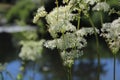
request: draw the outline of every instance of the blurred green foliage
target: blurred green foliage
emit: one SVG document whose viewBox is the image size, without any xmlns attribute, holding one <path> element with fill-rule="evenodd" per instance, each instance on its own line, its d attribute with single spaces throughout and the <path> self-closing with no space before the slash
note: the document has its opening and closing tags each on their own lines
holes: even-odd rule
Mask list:
<svg viewBox="0 0 120 80">
<path fill-rule="evenodd" d="M 20 23 L 25 24 L 23 23 L 32 22 L 30 21 L 33 16 L 32 17 L 31 12 L 33 12 L 36 7 L 34 3 L 30 0 L 21 0 L 17 2 L 8 12 L 6 16 L 7 19 L 9 23 L 11 23 L 15 21 L 16 21 Z M 20 21 L 21 22 L 19 22 L 19 21 Z"/>
</svg>

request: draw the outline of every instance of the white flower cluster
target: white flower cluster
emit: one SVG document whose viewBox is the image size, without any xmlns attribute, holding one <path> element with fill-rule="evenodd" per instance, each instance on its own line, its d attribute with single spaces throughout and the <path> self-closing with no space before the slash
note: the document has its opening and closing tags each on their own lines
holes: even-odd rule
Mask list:
<svg viewBox="0 0 120 80">
<path fill-rule="evenodd" d="M 106 38 L 107 43 L 108 41 L 109 47 L 113 53 L 114 54 L 116 54 L 120 49 L 120 16 L 119 18 L 115 20 L 111 23 L 107 23 L 103 24 L 103 26 L 101 30 L 102 31 L 101 36 L 104 36 L 102 37 Z"/>
<path fill-rule="evenodd" d="M 81 11 L 84 10 L 89 10 L 89 7 L 87 3 L 83 0 L 71 0 L 69 3 L 69 5 L 73 6 L 71 5 L 77 5 L 73 7 L 73 10 L 77 11 L 76 10 L 78 11 L 81 10 Z"/>
<path fill-rule="evenodd" d="M 56 48 L 60 50 L 60 54 L 64 62 L 64 66 L 65 65 L 70 67 L 74 62 L 74 59 L 77 58 L 83 54 L 82 48 L 83 49 L 87 44 L 87 42 L 85 38 L 83 37 L 85 36 L 93 34 L 95 30 L 98 33 L 100 32 L 96 29 L 94 30 L 93 28 L 82 28 L 79 30 L 76 29 L 76 26 L 71 23 L 71 21 L 73 21 L 76 16 L 81 16 L 77 13 L 71 13 L 75 10 L 79 10 L 79 9 L 84 11 L 88 11 L 89 7 L 94 4 L 98 2 L 98 0 L 63 0 L 63 3 L 68 3 L 67 5 L 63 6 L 55 7 L 51 12 L 46 15 L 46 20 L 48 24 L 48 30 L 50 34 L 53 38 L 53 40 L 49 40 L 44 43 L 44 46 L 48 48 L 52 49 Z M 73 4 L 75 5 L 72 5 Z"/>
<path fill-rule="evenodd" d="M 85 3 L 89 5 L 92 5 L 100 1 L 101 0 L 70 0 L 69 3 L 70 4 L 79 3 L 77 4 Z"/>
<path fill-rule="evenodd" d="M 76 27 L 69 22 L 67 21 L 63 22 L 59 22 L 58 24 L 51 26 L 50 25 L 49 32 L 53 38 L 57 37 L 59 35 L 56 33 L 63 33 L 67 31 L 75 31 L 76 29 Z"/>
<path fill-rule="evenodd" d="M 83 28 L 79 30 L 76 30 L 76 31 L 72 33 L 68 32 L 64 34 L 59 38 L 52 40 L 46 41 L 44 45 L 46 47 L 52 49 L 56 48 L 60 50 L 61 52 L 61 56 L 64 62 L 64 66 L 65 65 L 69 66 L 73 64 L 75 58 L 77 58 L 83 54 L 82 48 L 83 49 L 87 44 L 87 42 L 85 38 L 84 37 L 85 35 L 86 37 L 89 33 L 90 35 L 94 33 L 94 32 L 93 28 Z M 97 28 L 96 31 L 98 32 Z"/>
<path fill-rule="evenodd" d="M 68 66 L 68 67 L 72 66 L 70 65 L 74 63 L 74 59 L 77 58 L 78 58 L 83 55 L 83 51 L 77 50 L 72 50 L 69 52 L 68 52 L 64 50 L 64 52 L 63 50 L 60 54 L 64 62 L 63 64 Z"/>
<path fill-rule="evenodd" d="M 94 10 L 97 11 L 105 11 L 103 12 L 109 11 L 110 7 L 108 3 L 104 2 L 101 2 L 97 3 L 93 8 L 93 12 Z"/>
<path fill-rule="evenodd" d="M 33 23 L 35 23 L 40 19 L 38 18 L 45 17 L 47 13 L 48 12 L 46 12 L 44 7 L 43 6 L 38 9 L 36 14 L 33 20 Z"/>
<path fill-rule="evenodd" d="M 90 9 L 90 5 L 94 5 L 94 4 L 99 2 L 101 0 L 70 0 L 69 3 L 69 5 L 74 6 L 73 9 L 74 10 L 78 10 L 79 11 L 80 10 L 84 12 L 85 10 L 85 12 L 89 10 Z"/>
<path fill-rule="evenodd" d="M 44 43 L 44 46 L 47 48 L 53 49 L 56 48 L 57 44 L 57 42 L 61 39 L 57 39 L 53 40 L 49 40 Z"/>
<path fill-rule="evenodd" d="M 57 33 L 64 33 L 66 31 L 75 31 L 76 29 L 77 28 L 68 21 L 72 20 L 74 15 L 70 12 L 70 6 L 61 6 L 58 8 L 52 9 L 54 10 L 50 12 L 46 17 L 47 23 L 49 24 L 48 28 L 49 26 L 49 31 L 52 37 L 57 37 Z"/>
<path fill-rule="evenodd" d="M 57 48 L 61 50 L 71 49 L 75 49 L 73 48 L 77 49 L 81 49 L 86 46 L 87 43 L 86 40 L 82 37 L 77 36 L 75 33 L 67 33 L 62 36 L 61 37 L 61 38 L 48 41 L 44 44 L 47 48 L 51 48 L 52 49 Z"/>
<path fill-rule="evenodd" d="M 19 55 L 19 57 L 23 60 L 29 60 L 34 61 L 40 59 L 42 55 L 43 48 L 43 44 L 45 40 L 42 40 L 37 42 L 35 41 L 21 41 L 21 43 L 23 46 Z"/>
</svg>

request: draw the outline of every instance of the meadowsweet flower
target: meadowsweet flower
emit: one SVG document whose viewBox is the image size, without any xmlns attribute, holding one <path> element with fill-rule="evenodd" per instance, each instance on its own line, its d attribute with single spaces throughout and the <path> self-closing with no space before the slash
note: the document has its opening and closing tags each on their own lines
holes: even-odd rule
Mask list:
<svg viewBox="0 0 120 80">
<path fill-rule="evenodd" d="M 57 45 L 59 46 L 58 47 L 62 50 L 66 49 L 71 48 L 81 49 L 86 46 L 87 42 L 86 41 L 83 37 L 79 37 L 77 36 L 73 33 L 66 33 L 65 35 L 61 36 L 62 42 L 63 40 L 62 46 Z M 60 43 L 60 45 L 61 45 L 61 44 Z"/>
<path fill-rule="evenodd" d="M 103 36 L 105 38 L 109 45 L 109 47 L 114 55 L 115 54 L 120 50 L 120 18 L 119 18 L 115 20 L 111 23 L 107 23 L 103 24 L 103 26 L 101 30 L 102 31 L 101 36 Z"/>
<path fill-rule="evenodd" d="M 101 0 L 82 0 L 86 3 L 92 5 L 100 1 Z"/>
<path fill-rule="evenodd" d="M 39 59 L 42 55 L 43 48 L 43 44 L 44 40 L 39 41 L 35 42 L 37 41 L 23 41 L 20 43 L 24 46 L 21 48 L 21 51 L 19 55 L 20 58 L 24 60 L 29 60 L 34 61 Z"/>
<path fill-rule="evenodd" d="M 47 22 L 49 25 L 48 24 L 49 31 L 52 37 L 55 37 L 53 38 L 57 37 L 57 33 L 63 33 L 67 31 L 75 31 L 76 29 L 76 27 L 69 22 L 73 19 L 74 13 L 73 15 L 70 11 L 70 7 L 72 6 L 61 6 L 58 8 L 52 9 L 54 10 L 50 12 L 46 17 Z"/>
<path fill-rule="evenodd" d="M 76 27 L 69 22 L 67 21 L 63 22 L 61 22 L 53 26 L 52 26 L 48 29 L 52 37 L 57 37 L 58 36 L 57 33 L 63 33 L 67 31 L 76 31 Z"/>
<path fill-rule="evenodd" d="M 110 8 L 109 4 L 105 2 L 100 2 L 96 4 L 93 8 L 93 10 L 98 11 L 104 11 L 105 12 L 109 10 Z"/>
<path fill-rule="evenodd" d="M 63 3 L 68 3 L 68 5 L 56 7 L 50 12 L 45 16 L 47 17 L 45 17 L 48 24 L 48 30 L 50 34 L 54 39 L 53 40 L 49 40 L 44 43 L 44 46 L 51 49 L 55 49 L 56 48 L 60 50 L 60 53 L 62 60 L 63 58 L 64 64 L 65 65 L 71 66 L 74 62 L 75 58 L 77 58 L 83 54 L 82 48 L 83 50 L 84 46 L 85 48 L 87 44 L 86 38 L 85 40 L 84 36 L 90 35 L 94 33 L 94 29 L 92 28 L 83 28 L 79 30 L 76 29 L 76 26 L 71 23 L 71 20 L 72 22 L 77 15 L 78 17 L 78 13 L 71 13 L 74 11 L 81 11 L 85 14 L 87 14 L 88 10 L 90 9 L 90 5 L 92 5 L 98 2 L 100 0 L 91 0 L 93 1 L 89 0 L 63 0 Z M 95 29 L 98 34 L 100 32 L 96 29 Z M 37 11 L 39 12 L 38 13 L 42 10 L 41 9 Z"/>
<path fill-rule="evenodd" d="M 94 5 L 96 3 L 100 1 L 101 0 L 70 0 L 69 3 L 69 5 L 73 6 L 74 4 L 73 10 L 77 11 L 76 10 L 78 11 L 81 10 L 81 11 L 86 12 L 90 10 L 90 5 Z M 76 6 L 75 7 L 75 5 L 76 5 Z"/>
<path fill-rule="evenodd" d="M 46 19 L 49 25 L 52 26 L 57 24 L 61 22 L 65 22 L 63 21 L 68 20 L 68 21 L 72 20 L 72 15 L 74 15 L 70 13 L 70 10 L 71 6 L 61 6 L 57 8 L 52 9 L 54 10 L 50 12 L 46 17 Z"/>
<path fill-rule="evenodd" d="M 45 17 L 47 13 L 48 12 L 46 12 L 44 7 L 43 6 L 38 9 L 36 14 L 33 20 L 33 23 L 35 23 L 40 19 L 38 18 Z"/>
<path fill-rule="evenodd" d="M 78 3 L 78 10 L 81 9 L 79 10 L 85 11 L 89 11 L 90 7 L 91 6 L 87 5 L 89 4 L 83 1 L 82 1 Z"/>
<path fill-rule="evenodd" d="M 48 48 L 54 49 L 55 47 L 61 50 L 65 50 L 71 48 L 81 49 L 86 46 L 87 42 L 86 41 L 83 37 L 78 37 L 73 33 L 67 33 L 62 36 L 60 37 L 62 38 L 52 40 L 45 42 L 44 46 L 46 46 Z"/>
<path fill-rule="evenodd" d="M 93 28 L 81 28 L 80 30 L 76 31 L 76 34 L 79 36 L 85 36 L 90 35 L 95 33 Z M 99 30 L 95 28 L 95 30 L 98 34 L 99 32 Z"/>
<path fill-rule="evenodd" d="M 67 32 L 63 34 L 60 38 L 57 38 L 53 40 L 49 40 L 45 42 L 44 46 L 48 48 L 52 49 L 56 48 L 60 50 L 62 52 L 60 53 L 62 60 L 63 58 L 64 65 L 70 66 L 71 65 L 74 63 L 74 59 L 80 57 L 83 53 L 82 49 L 85 47 L 86 47 L 87 43 L 86 38 L 85 40 L 84 36 L 90 35 L 94 33 L 94 29 L 92 28 L 82 28 L 82 29 L 74 31 L 75 32 Z M 97 33 L 100 32 L 96 29 L 95 29 Z"/>
<path fill-rule="evenodd" d="M 47 48 L 53 49 L 56 48 L 57 45 L 56 42 L 58 39 L 54 39 L 56 40 L 49 40 L 44 43 L 44 46 Z"/>
<path fill-rule="evenodd" d="M 66 66 L 71 67 L 72 63 L 73 65 L 74 63 L 75 58 L 77 58 L 83 55 L 83 51 L 77 50 L 70 50 L 72 51 L 67 52 L 69 51 L 63 51 L 60 53 L 61 57 L 63 60 L 63 64 Z"/>
</svg>

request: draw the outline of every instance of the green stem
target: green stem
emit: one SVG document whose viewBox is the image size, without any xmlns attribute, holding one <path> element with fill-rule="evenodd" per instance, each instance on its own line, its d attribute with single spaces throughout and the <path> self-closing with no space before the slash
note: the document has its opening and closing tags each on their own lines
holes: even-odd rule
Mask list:
<svg viewBox="0 0 120 80">
<path fill-rule="evenodd" d="M 68 80 L 72 80 L 72 70 L 71 69 L 73 68 L 69 67 L 68 68 Z"/>
<path fill-rule="evenodd" d="M 10 77 L 12 80 L 15 80 L 13 76 L 10 72 L 6 70 L 6 72 Z"/>
<path fill-rule="evenodd" d="M 96 40 L 97 53 L 97 58 L 98 64 L 97 73 L 98 71 L 97 76 L 97 80 L 100 80 L 100 60 L 99 47 L 99 42 L 96 30 L 94 29 L 96 28 L 91 18 L 88 16 L 89 20 L 90 23 L 93 28 L 95 33 L 94 32 Z"/>
<path fill-rule="evenodd" d="M 55 3 L 57 7 L 57 22 L 58 20 L 58 16 L 59 12 L 58 7 L 59 7 L 58 0 L 56 0 Z"/>
<path fill-rule="evenodd" d="M 79 11 L 78 18 L 77 29 L 78 30 L 79 30 L 80 24 L 80 19 L 81 11 Z"/>
<path fill-rule="evenodd" d="M 0 80 L 4 80 L 4 78 L 2 72 L 0 72 L 1 77 Z"/>
<path fill-rule="evenodd" d="M 103 22 L 103 18 L 102 11 L 100 13 L 101 25 L 102 27 Z"/>
<path fill-rule="evenodd" d="M 116 55 L 114 55 L 114 64 L 113 69 L 114 67 L 113 71 L 114 69 L 113 73 L 114 75 L 113 80 L 116 80 L 115 74 L 116 72 L 115 73 L 116 69 Z"/>
<path fill-rule="evenodd" d="M 72 80 L 72 68 L 70 68 L 70 80 Z"/>
<path fill-rule="evenodd" d="M 69 69 L 68 70 L 68 80 L 70 80 Z"/>
<path fill-rule="evenodd" d="M 100 80 L 100 54 L 98 52 L 97 56 L 98 64 L 97 72 L 98 70 L 97 79 L 98 80 Z"/>
</svg>

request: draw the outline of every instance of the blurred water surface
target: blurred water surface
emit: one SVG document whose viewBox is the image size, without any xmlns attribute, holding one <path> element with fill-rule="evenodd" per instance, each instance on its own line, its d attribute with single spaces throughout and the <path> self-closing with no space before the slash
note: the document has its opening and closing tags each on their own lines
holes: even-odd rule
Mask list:
<svg viewBox="0 0 120 80">
<path fill-rule="evenodd" d="M 73 74 L 73 78 L 74 78 L 73 80 L 94 80 L 94 78 L 95 76 L 90 74 L 94 73 L 92 72 L 88 75 L 89 72 L 86 71 L 88 70 L 88 71 L 91 69 L 94 71 L 92 67 L 89 65 L 90 66 L 85 66 L 88 68 L 84 71 L 88 73 L 84 74 L 85 75 L 81 74 L 81 72 L 79 73 L 76 72 L 75 74 L 75 71 L 77 68 L 79 64 L 79 71 L 83 71 L 82 68 L 84 67 L 82 67 L 83 65 L 81 64 L 87 65 L 91 63 L 86 59 L 83 60 L 79 61 L 76 61 L 74 67 L 73 71 L 74 70 L 72 74 Z M 37 67 L 33 69 L 32 70 L 29 66 L 29 70 L 28 68 L 27 70 L 24 74 L 24 80 L 32 80 L 33 77 L 33 80 L 48 80 L 46 79 L 51 80 L 64 80 L 62 79 L 54 78 L 52 79 L 52 76 L 55 75 L 52 71 L 50 73 L 49 71 L 49 75 L 46 71 L 46 73 L 43 73 L 39 71 L 38 72 L 34 70 L 38 68 Z M 104 69 L 104 73 L 101 73 L 100 77 L 101 79 L 99 80 L 113 80 L 113 60 L 112 58 L 104 59 L 105 58 L 101 59 L 101 64 L 104 64 L 103 69 Z M 6 68 L 6 70 L 10 72 L 13 76 L 15 80 L 16 76 L 18 75 L 20 71 L 21 61 L 19 60 L 15 60 L 9 63 L 8 64 Z M 120 78 L 119 74 L 120 70 L 120 63 L 117 59 L 116 63 L 117 61 L 116 67 L 117 71 L 116 69 L 116 80 L 119 80 Z M 12 80 L 10 76 L 9 75 L 8 76 L 4 70 L 3 72 L 4 80 Z M 95 66 L 97 63 L 96 59 L 95 58 L 93 62 Z M 32 67 L 35 65 L 31 66 Z M 45 69 L 45 66 L 44 67 Z M 56 67 L 57 69 L 57 66 Z M 46 68 L 47 70 L 47 67 Z M 59 70 L 58 71 L 59 73 Z M 93 79 L 92 78 L 93 76 Z"/>
</svg>

